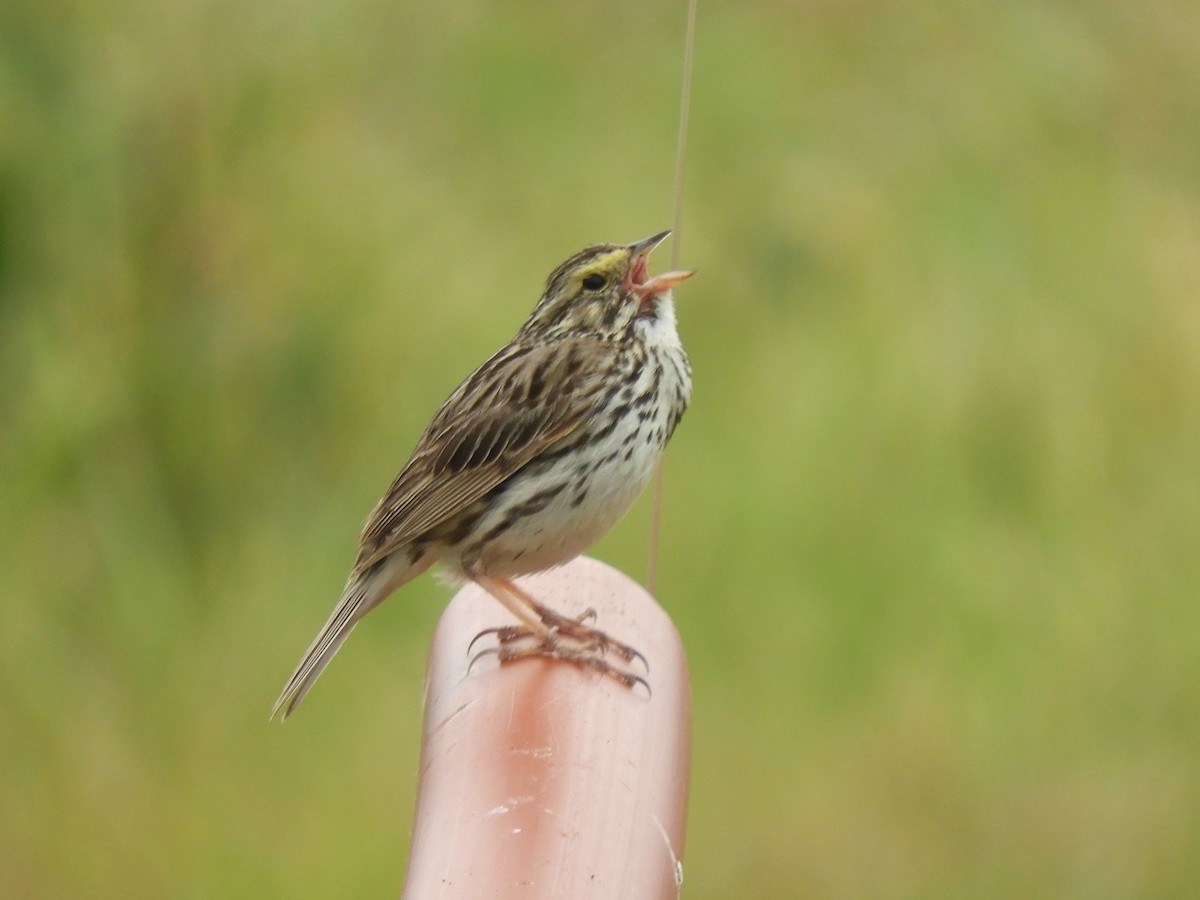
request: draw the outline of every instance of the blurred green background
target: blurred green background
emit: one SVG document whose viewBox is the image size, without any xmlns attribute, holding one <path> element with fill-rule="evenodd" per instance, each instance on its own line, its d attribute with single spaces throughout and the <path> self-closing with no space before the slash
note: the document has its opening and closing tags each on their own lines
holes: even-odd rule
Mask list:
<svg viewBox="0 0 1200 900">
<path fill-rule="evenodd" d="M 1194 896 L 1200 867 L 1200 7 L 1192 0 L 738 3 L 701 0 L 682 251 L 700 275 L 680 290 L 680 325 L 696 370 L 695 401 L 669 453 L 658 595 L 681 629 L 694 671 L 694 742 L 686 898 L 1109 898 Z M 7 897 L 390 897 L 400 887 L 413 807 L 425 647 L 449 591 L 424 577 L 369 619 L 293 722 L 267 725 L 269 704 L 339 593 L 360 523 L 449 389 L 521 324 L 550 268 L 588 242 L 639 238 L 669 226 L 685 4 L 449 3 L 12 0 L 0 15 L 0 893 Z M 593 552 L 640 578 L 646 569 L 646 503 Z"/>
</svg>

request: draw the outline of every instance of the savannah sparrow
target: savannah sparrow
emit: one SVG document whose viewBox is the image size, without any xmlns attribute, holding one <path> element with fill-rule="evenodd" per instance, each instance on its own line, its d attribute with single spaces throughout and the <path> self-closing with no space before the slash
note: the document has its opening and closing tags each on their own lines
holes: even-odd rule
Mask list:
<svg viewBox="0 0 1200 900">
<path fill-rule="evenodd" d="M 271 713 L 286 718 L 306 694 L 360 619 L 397 589 L 438 561 L 454 579 L 475 581 L 519 619 L 520 625 L 495 629 L 501 662 L 532 655 L 549 656 L 600 669 L 630 684 L 642 679 L 618 671 L 602 658 L 611 650 L 628 662 L 640 654 L 588 625 L 591 613 L 569 619 L 540 604 L 512 580 L 517 576 L 551 568 L 575 558 L 607 532 L 629 509 L 650 478 L 691 397 L 691 368 L 677 333 L 671 288 L 694 273 L 680 270 L 649 277 L 646 259 L 669 231 L 635 243 L 594 245 L 576 253 L 553 271 L 533 312 L 512 340 L 478 368 L 451 394 L 424 431 L 411 457 L 368 518 L 361 536 L 359 553 L 341 598 L 283 689 Z"/>
</svg>

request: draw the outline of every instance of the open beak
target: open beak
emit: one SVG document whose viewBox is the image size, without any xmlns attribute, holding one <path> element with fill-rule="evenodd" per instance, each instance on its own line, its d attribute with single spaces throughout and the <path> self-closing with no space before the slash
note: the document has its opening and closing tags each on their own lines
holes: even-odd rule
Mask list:
<svg viewBox="0 0 1200 900">
<path fill-rule="evenodd" d="M 669 236 L 670 231 L 665 231 L 652 237 L 634 243 L 629 246 L 633 259 L 633 264 L 630 271 L 628 289 L 638 295 L 643 304 L 662 294 L 693 275 L 695 271 L 671 271 L 652 277 L 648 275 L 647 264 L 650 253 Z"/>
</svg>

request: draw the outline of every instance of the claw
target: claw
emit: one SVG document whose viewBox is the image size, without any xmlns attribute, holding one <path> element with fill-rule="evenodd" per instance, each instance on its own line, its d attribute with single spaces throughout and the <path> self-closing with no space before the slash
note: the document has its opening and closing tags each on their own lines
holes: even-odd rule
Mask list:
<svg viewBox="0 0 1200 900">
<path fill-rule="evenodd" d="M 638 650 L 613 638 L 592 626 L 597 618 L 596 609 L 588 608 L 575 617 L 567 617 L 527 597 L 532 611 L 540 621 L 541 629 L 532 625 L 509 625 L 487 628 L 475 635 L 468 645 L 468 674 L 482 657 L 494 655 L 500 664 L 531 657 L 543 657 L 557 659 L 579 666 L 586 666 L 615 679 L 630 689 L 640 683 L 650 695 L 651 691 L 647 678 L 616 667 L 605 658 L 611 654 L 628 663 L 638 660 L 649 675 L 649 660 Z M 471 654 L 477 644 L 483 637 L 496 636 L 497 644 Z M 519 646 L 524 640 L 533 642 Z"/>
<path fill-rule="evenodd" d="M 556 659 L 576 666 L 590 668 L 601 674 L 614 679 L 627 688 L 632 689 L 639 684 L 646 689 L 648 697 L 652 695 L 652 688 L 645 677 L 618 669 L 600 656 L 582 649 L 578 650 L 562 646 L 546 640 L 523 648 L 514 647 L 512 640 L 493 647 L 487 647 L 474 654 L 468 662 L 468 675 L 479 660 L 487 656 L 495 656 L 500 666 L 527 658 L 543 658 Z M 534 637 L 531 632 L 523 636 Z"/>
<path fill-rule="evenodd" d="M 543 655 L 539 647 L 515 653 L 509 648 L 499 645 L 494 647 L 487 647 L 474 654 L 468 661 L 467 674 L 470 674 L 474 666 L 481 658 L 491 655 L 495 656 L 499 664 L 526 657 L 537 655 Z"/>
<path fill-rule="evenodd" d="M 647 674 L 649 674 L 650 670 L 648 659 L 639 651 L 634 648 L 626 646 L 627 650 L 631 651 L 631 657 L 630 661 L 635 658 L 641 661 Z"/>
<path fill-rule="evenodd" d="M 468 662 L 467 673 L 469 675 L 477 661 L 483 657 L 494 654 L 499 656 L 499 647 L 488 647 L 471 656 Z"/>
<path fill-rule="evenodd" d="M 652 697 L 652 689 L 647 679 L 642 676 L 620 670 L 610 665 L 601 659 L 594 657 L 588 660 L 579 662 L 576 664 L 587 665 L 595 669 L 602 674 L 615 679 L 631 691 L 636 685 L 640 684 L 646 689 L 648 697 Z"/>
<path fill-rule="evenodd" d="M 511 625 L 486 628 L 474 636 L 468 645 L 467 650 L 468 655 L 480 639 L 489 635 L 496 635 L 500 644 L 507 643 L 525 636 L 534 634 L 533 632 L 522 626 Z"/>
<path fill-rule="evenodd" d="M 467 654 L 470 655 L 476 643 L 482 638 L 493 633 L 497 633 L 499 629 L 495 627 L 482 630 L 473 637 L 466 649 Z M 472 663 L 476 657 L 472 657 Z"/>
</svg>

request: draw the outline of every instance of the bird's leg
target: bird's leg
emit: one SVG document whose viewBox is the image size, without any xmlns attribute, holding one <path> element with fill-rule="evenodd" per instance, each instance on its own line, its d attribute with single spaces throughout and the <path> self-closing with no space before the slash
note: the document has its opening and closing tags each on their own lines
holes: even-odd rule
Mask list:
<svg viewBox="0 0 1200 900">
<path fill-rule="evenodd" d="M 500 643 L 508 643 L 530 637 L 547 638 L 565 623 L 578 627 L 586 627 L 587 623 L 594 622 L 597 616 L 596 610 L 589 607 L 574 619 L 568 619 L 540 604 L 510 581 L 476 576 L 475 581 L 525 624 L 493 627 L 482 630 L 473 638 L 468 647 L 468 653 L 480 639 L 486 636 L 495 635 Z M 634 651 L 637 656 L 642 655 Z"/>
<path fill-rule="evenodd" d="M 468 650 L 483 636 L 495 634 L 498 646 L 480 652 L 472 658 L 472 663 L 481 656 L 493 654 L 503 663 L 534 656 L 550 657 L 593 668 L 618 680 L 630 687 L 638 683 L 648 686 L 643 678 L 618 669 L 605 660 L 604 656 L 611 652 L 627 663 L 639 658 L 648 670 L 648 663 L 640 652 L 588 624 L 596 618 L 595 610 L 589 608 L 577 617 L 567 617 L 541 604 L 511 580 L 474 575 L 473 580 L 514 614 L 523 624 L 486 629 L 474 637 Z"/>
<path fill-rule="evenodd" d="M 575 618 L 565 616 L 542 604 L 510 579 L 488 579 L 494 584 L 500 585 L 528 609 L 535 613 L 543 628 L 535 631 L 546 631 L 551 638 L 564 637 L 580 645 L 583 649 L 605 654 L 611 651 L 627 662 L 640 659 L 648 670 L 648 663 L 643 655 L 633 647 L 613 639 L 606 633 L 587 624 L 596 620 L 596 610 L 589 608 Z M 518 628 L 513 640 L 529 635 Z M 505 637 L 497 630 L 498 639 L 503 643 Z"/>
</svg>

